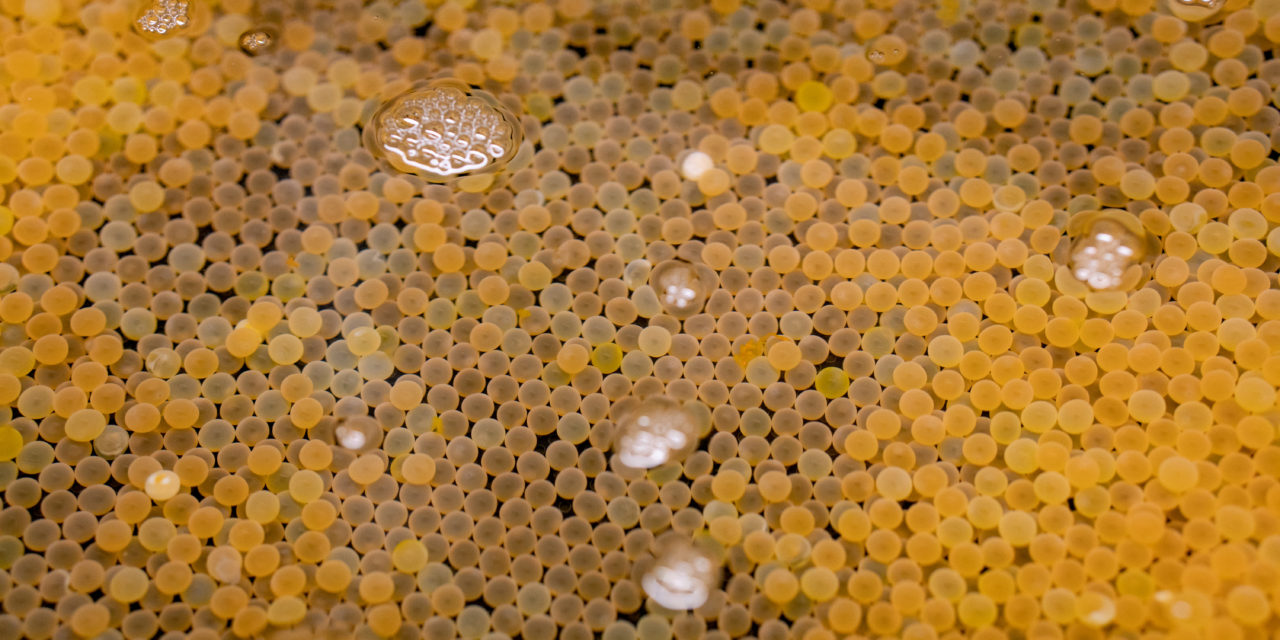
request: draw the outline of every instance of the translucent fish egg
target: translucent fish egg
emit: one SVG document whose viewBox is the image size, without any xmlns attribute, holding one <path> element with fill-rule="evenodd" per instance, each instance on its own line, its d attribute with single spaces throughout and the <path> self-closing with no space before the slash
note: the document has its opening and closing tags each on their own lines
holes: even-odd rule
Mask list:
<svg viewBox="0 0 1280 640">
<path fill-rule="evenodd" d="M 1158 241 L 1146 232 L 1137 218 L 1127 212 L 1118 209 L 1078 214 L 1068 225 L 1068 233 L 1072 238 L 1067 268 L 1071 277 L 1096 291 L 1132 288 L 1141 275 L 1143 262 L 1158 250 Z"/>
<path fill-rule="evenodd" d="M 628 263 L 624 269 L 622 279 L 630 289 L 634 290 L 643 284 L 647 281 L 652 270 L 652 266 L 648 260 L 641 258 Z"/>
<path fill-rule="evenodd" d="M 614 447 L 619 464 L 636 469 L 649 469 L 684 457 L 696 444 L 698 437 L 698 429 L 693 415 L 678 402 L 668 397 L 658 396 L 640 399 L 632 409 L 620 418 Z"/>
<path fill-rule="evenodd" d="M 693 610 L 705 604 L 718 579 L 719 565 L 713 557 L 687 540 L 660 540 L 659 552 L 654 565 L 642 578 L 641 585 L 647 596 L 655 603 L 665 608 L 675 610 Z"/>
<path fill-rule="evenodd" d="M 663 308 L 668 314 L 681 319 L 691 316 L 701 311 L 713 285 L 714 275 L 705 273 L 697 266 L 679 259 L 671 259 L 660 264 L 653 268 L 649 275 L 649 282 Z"/>
<path fill-rule="evenodd" d="M 191 3 L 187 0 L 154 0 L 145 6 L 134 22 L 135 26 L 142 35 L 152 38 L 161 38 L 175 35 L 187 29 L 191 23 Z"/>
<path fill-rule="evenodd" d="M 144 361 L 147 369 L 157 376 L 164 378 L 170 378 L 178 373 L 179 368 L 181 365 L 181 359 L 176 352 L 171 349 L 163 348 L 156 349 L 148 353 Z"/>
<path fill-rule="evenodd" d="M 1085 592 L 1077 602 L 1077 609 L 1081 620 L 1089 626 L 1100 627 L 1110 624 L 1115 618 L 1117 608 L 1111 599 L 1095 592 Z"/>
<path fill-rule="evenodd" d="M 522 140 L 522 132 L 516 116 L 492 95 L 456 80 L 439 80 L 400 95 L 383 104 L 373 115 L 363 131 L 367 150 L 400 172 L 414 174 L 431 181 L 442 182 L 458 176 L 496 172 L 506 166 L 515 155 Z"/>
<path fill-rule="evenodd" d="M 180 481 L 178 476 L 175 472 L 168 470 L 159 470 L 150 474 L 144 482 L 144 491 L 156 502 L 168 500 L 176 496 L 180 488 Z"/>
<path fill-rule="evenodd" d="M 247 31 L 240 36 L 239 43 L 241 50 L 250 55 L 256 56 L 269 52 L 275 41 L 275 36 L 270 30 L 259 28 Z"/>
<path fill-rule="evenodd" d="M 1191 22 L 1197 22 L 1205 20 L 1217 14 L 1226 4 L 1226 0 L 1168 0 L 1167 4 L 1171 13 L 1180 19 Z"/>
</svg>

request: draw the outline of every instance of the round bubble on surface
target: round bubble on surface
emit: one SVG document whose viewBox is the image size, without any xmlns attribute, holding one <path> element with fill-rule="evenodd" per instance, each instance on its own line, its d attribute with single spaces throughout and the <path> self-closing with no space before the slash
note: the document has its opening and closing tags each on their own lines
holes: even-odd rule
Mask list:
<svg viewBox="0 0 1280 640">
<path fill-rule="evenodd" d="M 649 281 L 663 309 L 669 314 L 680 319 L 686 318 L 700 312 L 714 285 L 714 275 L 706 273 L 697 265 L 678 259 L 671 259 L 657 265 L 649 272 Z"/>
<path fill-rule="evenodd" d="M 619 464 L 636 469 L 650 469 L 684 457 L 696 444 L 698 437 L 698 429 L 693 415 L 676 400 L 660 395 L 640 400 L 620 418 L 614 447 Z"/>
<path fill-rule="evenodd" d="M 1183 20 L 1191 22 L 1200 22 L 1212 17 L 1221 11 L 1227 0 L 1168 0 L 1167 5 L 1173 15 Z"/>
<path fill-rule="evenodd" d="M 150 474 L 145 481 L 144 490 L 153 500 L 160 501 L 168 500 L 175 497 L 181 487 L 179 477 L 175 472 L 168 470 L 158 470 Z"/>
<path fill-rule="evenodd" d="M 365 145 L 370 152 L 399 172 L 413 174 L 434 182 L 442 182 L 462 176 L 497 172 L 504 168 L 516 154 L 522 141 L 522 131 L 515 115 L 491 94 L 456 80 L 444 79 L 416 87 L 386 102 L 373 114 L 364 130 Z"/>
<path fill-rule="evenodd" d="M 1144 261 L 1158 250 L 1158 241 L 1145 231 L 1140 221 L 1128 212 L 1117 210 L 1105 210 L 1077 214 L 1068 225 L 1068 233 L 1072 239 L 1067 266 L 1071 277 L 1095 291 L 1103 291 L 1132 288 L 1140 277 Z"/>
<path fill-rule="evenodd" d="M 262 28 L 257 28 L 244 32 L 239 39 L 239 45 L 242 51 L 250 55 L 256 56 L 268 53 L 272 48 L 276 39 L 275 34 L 270 30 Z"/>
<path fill-rule="evenodd" d="M 377 446 L 381 443 L 382 431 L 375 420 L 367 416 L 358 416 L 339 421 L 333 432 L 334 444 L 354 452 L 360 453 Z"/>
<path fill-rule="evenodd" d="M 719 569 L 717 561 L 709 554 L 695 546 L 691 541 L 680 539 L 662 540 L 654 565 L 642 578 L 641 585 L 647 596 L 655 603 L 665 608 L 675 610 L 693 610 L 705 604 L 717 581 Z"/>
</svg>

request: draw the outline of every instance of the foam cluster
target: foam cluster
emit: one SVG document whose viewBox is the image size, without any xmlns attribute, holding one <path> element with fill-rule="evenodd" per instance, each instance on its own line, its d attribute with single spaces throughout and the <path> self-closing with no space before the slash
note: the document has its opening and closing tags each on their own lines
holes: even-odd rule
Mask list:
<svg viewBox="0 0 1280 640">
<path fill-rule="evenodd" d="M 135 21 L 138 30 L 145 35 L 153 37 L 161 37 L 173 35 L 187 28 L 190 23 L 190 0 L 153 0 L 150 5 L 145 8 Z"/>
</svg>

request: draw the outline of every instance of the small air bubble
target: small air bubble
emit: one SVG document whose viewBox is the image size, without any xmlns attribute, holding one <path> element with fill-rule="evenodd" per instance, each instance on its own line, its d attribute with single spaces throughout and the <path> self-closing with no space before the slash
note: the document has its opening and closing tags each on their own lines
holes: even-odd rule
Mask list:
<svg viewBox="0 0 1280 640">
<path fill-rule="evenodd" d="M 239 43 L 241 50 L 250 55 L 257 56 L 269 52 L 275 41 L 275 37 L 270 31 L 263 29 L 255 29 L 246 32 L 240 36 Z"/>
</svg>

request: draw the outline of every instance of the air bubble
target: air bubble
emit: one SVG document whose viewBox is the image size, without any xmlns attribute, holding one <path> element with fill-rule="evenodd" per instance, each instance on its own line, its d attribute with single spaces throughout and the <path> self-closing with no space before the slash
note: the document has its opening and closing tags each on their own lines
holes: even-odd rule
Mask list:
<svg viewBox="0 0 1280 640">
<path fill-rule="evenodd" d="M 1139 221 L 1131 214 L 1117 209 L 1078 214 L 1068 225 L 1068 234 L 1074 239 L 1070 248 L 1068 268 L 1071 277 L 1096 291 L 1133 288 L 1140 276 L 1142 263 L 1157 249 L 1157 241 L 1145 231 Z"/>
<path fill-rule="evenodd" d="M 147 495 L 157 502 L 166 501 L 176 496 L 181 486 L 179 478 L 175 472 L 168 470 L 158 470 L 150 474 L 145 481 L 144 488 Z"/>
<path fill-rule="evenodd" d="M 876 65 L 893 66 L 898 64 L 905 59 L 907 51 L 906 41 L 896 35 L 888 34 L 882 36 L 869 46 L 867 50 L 867 58 Z"/>
<path fill-rule="evenodd" d="M 614 448 L 618 457 L 618 462 L 627 467 L 638 469 L 654 468 L 673 460 L 679 460 L 689 453 L 696 445 L 699 433 L 694 416 L 676 400 L 663 396 L 655 396 L 637 400 L 635 406 L 619 419 L 617 435 Z"/>
<path fill-rule="evenodd" d="M 660 606 L 674 610 L 693 610 L 705 604 L 718 579 L 719 567 L 715 559 L 688 540 L 678 539 L 670 541 L 663 540 L 654 566 L 642 579 L 641 585 L 648 597 Z"/>
<path fill-rule="evenodd" d="M 705 273 L 697 266 L 679 259 L 671 259 L 656 266 L 649 274 L 649 281 L 665 311 L 676 318 L 683 319 L 700 312 L 713 285 L 714 275 Z"/>
<path fill-rule="evenodd" d="M 250 55 L 257 56 L 269 52 L 273 46 L 275 41 L 275 35 L 269 30 L 260 28 L 248 31 L 242 34 L 239 39 L 239 45 L 242 51 Z"/>
<path fill-rule="evenodd" d="M 1189 22 L 1200 22 L 1216 15 L 1225 5 L 1225 0 L 1168 0 L 1169 11 L 1176 17 Z"/>
<path fill-rule="evenodd" d="M 501 170 L 514 156 L 522 140 L 522 131 L 514 114 L 490 94 L 461 82 L 445 79 L 416 88 L 388 101 L 374 113 L 365 129 L 365 145 L 371 153 L 387 162 L 396 170 L 440 182 L 467 174 L 490 173 Z"/>
</svg>

